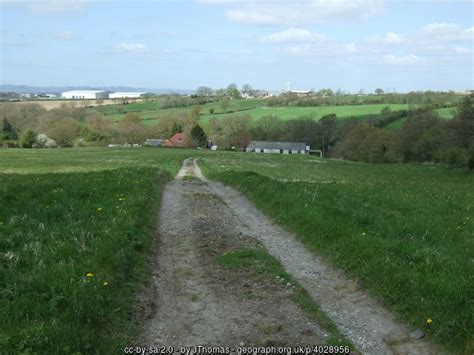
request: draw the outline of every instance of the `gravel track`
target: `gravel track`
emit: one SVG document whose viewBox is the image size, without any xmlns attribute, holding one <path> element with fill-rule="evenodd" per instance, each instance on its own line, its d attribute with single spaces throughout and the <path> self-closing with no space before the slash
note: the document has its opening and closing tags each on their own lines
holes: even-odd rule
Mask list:
<svg viewBox="0 0 474 355">
<path fill-rule="evenodd" d="M 289 274 L 302 285 L 347 338 L 364 354 L 438 354 L 443 353 L 424 339 L 416 340 L 409 336 L 409 330 L 376 300 L 359 288 L 357 283 L 348 279 L 342 272 L 333 268 L 320 257 L 306 249 L 301 242 L 258 210 L 240 193 L 231 187 L 206 179 L 199 168 L 197 160 L 189 158 L 184 161 L 183 166 L 175 181 L 170 183 L 165 190 L 160 217 L 159 244 L 156 259 L 155 288 L 158 295 L 155 312 L 145 326 L 145 339 L 150 343 L 170 344 L 170 340 L 189 345 L 227 343 L 240 339 L 237 343 L 265 344 L 267 334 L 254 331 L 262 328 L 262 324 L 274 324 L 274 329 L 281 329 L 271 336 L 271 342 L 290 344 L 306 343 L 323 344 L 326 334 L 295 307 L 283 290 L 269 286 L 263 288 L 263 298 L 258 301 L 244 299 L 236 292 L 224 292 L 233 284 L 241 282 L 238 278 L 230 278 L 230 282 L 222 282 L 218 278 L 227 277 L 212 263 L 202 263 L 206 256 L 197 252 L 204 238 L 209 243 L 210 235 L 224 236 L 226 248 L 250 244 L 256 240 L 278 259 Z M 297 324 L 303 324 L 304 332 Z"/>
</svg>

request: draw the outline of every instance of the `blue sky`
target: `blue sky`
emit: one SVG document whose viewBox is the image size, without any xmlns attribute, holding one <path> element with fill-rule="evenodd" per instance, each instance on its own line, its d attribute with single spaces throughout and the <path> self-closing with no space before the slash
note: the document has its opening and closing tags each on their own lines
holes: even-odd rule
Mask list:
<svg viewBox="0 0 474 355">
<path fill-rule="evenodd" d="M 207 0 L 185 1 L 39 0 L 35 1 L 1 0 L 0 83 L 40 86 L 105 86 L 120 85 L 155 88 L 194 89 L 201 85 L 217 88 L 236 82 L 239 86 L 248 83 L 257 88 L 274 90 L 285 89 L 289 80 L 292 89 L 316 89 L 327 88 L 371 92 L 378 87 L 400 91 L 421 90 L 462 90 L 474 88 L 474 4 L 470 1 L 430 0 L 305 0 L 288 1 L 278 0 L 255 1 Z"/>
</svg>

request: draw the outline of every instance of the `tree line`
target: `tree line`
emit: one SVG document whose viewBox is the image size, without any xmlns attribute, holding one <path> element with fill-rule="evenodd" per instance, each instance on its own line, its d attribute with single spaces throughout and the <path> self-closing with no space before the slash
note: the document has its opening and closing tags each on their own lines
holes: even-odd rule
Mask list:
<svg viewBox="0 0 474 355">
<path fill-rule="evenodd" d="M 328 89 L 314 93 L 311 93 L 307 96 L 300 96 L 295 93 L 285 93 L 270 98 L 267 103 L 268 106 L 284 106 L 307 107 L 333 106 L 352 105 L 379 104 L 395 104 L 418 105 L 429 106 L 436 108 L 452 107 L 457 105 L 463 96 L 452 92 L 434 92 L 430 91 L 422 92 L 412 92 L 404 94 L 397 94 L 393 93 L 387 94 L 368 95 L 334 94 Z"/>
<path fill-rule="evenodd" d="M 222 118 L 211 118 L 205 133 L 199 122 L 201 106 L 195 105 L 189 110 L 178 112 L 171 112 L 166 116 L 156 120 L 155 124 L 146 126 L 136 113 L 128 113 L 120 122 L 114 122 L 99 112 L 65 106 L 47 111 L 39 104 L 0 104 L 0 141 L 13 146 L 18 145 L 25 147 L 52 145 L 67 147 L 89 145 L 105 145 L 110 143 L 129 144 L 142 143 L 147 138 L 169 139 L 176 132 L 184 132 L 191 138 L 195 146 L 207 146 L 207 137 L 221 149 L 244 149 L 250 140 L 303 142 L 315 149 L 321 150 L 328 157 L 375 163 L 412 162 L 428 162 L 443 163 L 455 166 L 474 168 L 474 94 L 463 98 L 457 107 L 453 120 L 444 120 L 433 110 L 428 107 L 397 111 L 391 111 L 387 106 L 377 115 L 339 119 L 333 114 L 324 116 L 317 121 L 310 116 L 286 121 L 274 116 L 266 116 L 254 121 L 250 115 L 235 115 Z M 405 121 L 400 129 L 386 129 L 387 124 L 400 120 Z M 45 139 L 40 143 L 36 137 L 39 133 L 45 135 L 50 141 Z"/>
</svg>

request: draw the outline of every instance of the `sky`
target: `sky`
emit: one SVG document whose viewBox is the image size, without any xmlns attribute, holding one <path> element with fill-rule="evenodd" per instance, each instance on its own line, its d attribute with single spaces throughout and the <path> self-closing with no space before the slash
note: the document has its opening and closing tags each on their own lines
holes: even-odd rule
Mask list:
<svg viewBox="0 0 474 355">
<path fill-rule="evenodd" d="M 126 86 L 153 88 L 194 89 L 200 86 L 220 88 L 235 82 L 239 87 L 247 83 L 256 88 L 268 90 L 285 90 L 288 84 L 292 90 L 331 88 L 336 90 L 373 92 L 377 88 L 400 92 L 420 90 L 459 90 L 474 89 L 474 2 L 462 0 L 267 0 L 260 1 L 216 0 L 35 0 L 0 0 L 1 11 L 0 62 L 0 84 L 43 86 Z"/>
</svg>

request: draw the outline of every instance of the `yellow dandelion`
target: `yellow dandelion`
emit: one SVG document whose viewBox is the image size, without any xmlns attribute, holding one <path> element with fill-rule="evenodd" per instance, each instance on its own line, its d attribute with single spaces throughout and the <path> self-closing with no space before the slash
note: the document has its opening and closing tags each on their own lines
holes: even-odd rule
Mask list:
<svg viewBox="0 0 474 355">
<path fill-rule="evenodd" d="M 108 286 L 109 283 L 106 281 L 104 283 L 103 281 L 103 286 Z"/>
<path fill-rule="evenodd" d="M 426 320 L 426 324 L 429 325 L 431 325 L 433 321 L 431 320 L 433 319 L 429 318 Z"/>
<path fill-rule="evenodd" d="M 98 207 L 100 208 L 97 208 L 98 213 L 99 212 L 102 211 L 102 208 Z"/>
<path fill-rule="evenodd" d="M 86 277 L 93 277 L 94 275 L 94 274 L 90 272 L 86 274 Z"/>
</svg>

